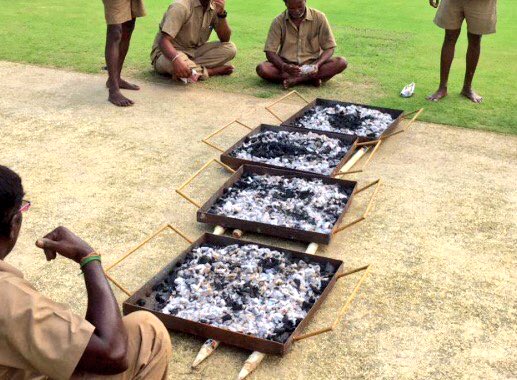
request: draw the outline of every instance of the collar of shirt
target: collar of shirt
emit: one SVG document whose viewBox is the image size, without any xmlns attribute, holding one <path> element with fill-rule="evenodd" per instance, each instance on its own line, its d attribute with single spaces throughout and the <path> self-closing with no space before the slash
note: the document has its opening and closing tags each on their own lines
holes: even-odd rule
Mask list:
<svg viewBox="0 0 517 380">
<path fill-rule="evenodd" d="M 203 6 L 200 1 L 201 0 L 194 0 L 194 7 L 203 7 Z M 215 10 L 215 6 L 212 0 L 211 2 L 210 0 L 209 7 L 211 10 Z"/>
<path fill-rule="evenodd" d="M 6 272 L 15 275 L 16 277 L 23 278 L 23 273 L 14 267 L 6 263 L 5 261 L 1 260 L 0 261 L 0 272 Z"/>
<path fill-rule="evenodd" d="M 314 19 L 314 17 L 312 9 L 308 7 L 306 7 L 306 11 L 305 13 L 304 20 L 311 21 L 315 20 Z M 284 14 L 284 16 L 285 20 L 289 20 L 293 21 L 289 16 L 289 12 L 287 9 Z M 200 0 L 196 0 L 198 1 Z"/>
</svg>

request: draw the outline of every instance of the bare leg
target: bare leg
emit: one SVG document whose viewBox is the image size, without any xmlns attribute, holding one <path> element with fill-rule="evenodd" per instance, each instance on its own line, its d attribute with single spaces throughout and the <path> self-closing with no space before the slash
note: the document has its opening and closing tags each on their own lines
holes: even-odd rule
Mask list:
<svg viewBox="0 0 517 380">
<path fill-rule="evenodd" d="M 258 75 L 265 80 L 275 83 L 282 83 L 284 79 L 287 79 L 286 75 L 270 62 L 263 62 L 257 66 L 256 70 Z"/>
<path fill-rule="evenodd" d="M 462 88 L 461 94 L 469 99 L 475 103 L 482 103 L 483 98 L 474 92 L 472 88 L 472 83 L 479 59 L 480 53 L 481 35 L 477 35 L 468 33 L 468 48 L 466 58 L 466 70 L 463 89 Z"/>
<path fill-rule="evenodd" d="M 116 25 L 107 25 L 107 33 L 105 55 L 109 77 L 108 81 L 109 95 L 108 100 L 115 105 L 123 107 L 130 106 L 134 104 L 131 100 L 123 96 L 120 90 L 120 85 L 119 81 L 120 75 L 120 65 L 119 61 L 120 53 L 120 45 L 122 37 L 122 25 L 116 23 Z"/>
<path fill-rule="evenodd" d="M 126 56 L 128 52 L 131 39 L 133 31 L 135 27 L 136 19 L 131 19 L 133 20 L 128 21 L 122 25 L 122 36 L 121 41 L 119 47 L 119 85 L 121 89 L 134 90 L 138 90 L 141 88 L 134 84 L 129 83 L 121 78 L 121 73 Z"/>
<path fill-rule="evenodd" d="M 224 65 L 212 68 L 208 68 L 207 70 L 210 77 L 215 76 L 222 76 L 231 75 L 234 71 L 235 70 L 234 66 L 230 65 Z"/>
<path fill-rule="evenodd" d="M 428 96 L 427 99 L 433 101 L 437 101 L 447 96 L 447 87 L 450 69 L 454 56 L 456 43 L 462 29 L 456 30 L 446 30 L 441 52 L 440 79 L 440 84 L 438 90 L 433 94 Z"/>
</svg>

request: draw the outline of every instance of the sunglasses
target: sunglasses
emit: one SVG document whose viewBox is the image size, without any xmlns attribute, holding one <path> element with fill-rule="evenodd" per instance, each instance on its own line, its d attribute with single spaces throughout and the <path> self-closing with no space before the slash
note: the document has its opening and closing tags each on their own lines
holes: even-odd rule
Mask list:
<svg viewBox="0 0 517 380">
<path fill-rule="evenodd" d="M 27 200 L 22 200 L 22 204 L 20 208 L 19 212 L 23 213 L 29 210 L 31 206 L 31 202 Z"/>
</svg>

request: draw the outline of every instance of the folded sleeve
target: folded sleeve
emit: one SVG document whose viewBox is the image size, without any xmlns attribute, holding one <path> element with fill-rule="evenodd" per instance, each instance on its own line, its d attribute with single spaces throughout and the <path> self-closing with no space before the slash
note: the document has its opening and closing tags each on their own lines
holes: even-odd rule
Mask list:
<svg viewBox="0 0 517 380">
<path fill-rule="evenodd" d="M 13 277 L 1 282 L 2 308 L 0 312 L 0 354 L 6 361 L 4 365 L 38 373 L 59 380 L 69 379 L 73 373 L 89 342 L 95 328 L 83 318 L 75 314 L 66 306 L 52 301 L 39 293 L 23 278 Z"/>
<path fill-rule="evenodd" d="M 269 31 L 264 50 L 266 52 L 272 52 L 277 53 L 281 44 L 282 33 L 281 28 L 281 23 L 277 17 L 272 23 Z"/>
<path fill-rule="evenodd" d="M 179 3 L 173 3 L 168 9 L 165 15 L 160 28 L 162 32 L 174 38 L 176 37 L 187 20 L 189 11 L 183 4 Z"/>
<path fill-rule="evenodd" d="M 322 50 L 326 50 L 337 47 L 336 43 L 335 38 L 330 25 L 326 16 L 322 13 L 321 26 L 320 30 L 319 39 L 320 45 Z"/>
</svg>

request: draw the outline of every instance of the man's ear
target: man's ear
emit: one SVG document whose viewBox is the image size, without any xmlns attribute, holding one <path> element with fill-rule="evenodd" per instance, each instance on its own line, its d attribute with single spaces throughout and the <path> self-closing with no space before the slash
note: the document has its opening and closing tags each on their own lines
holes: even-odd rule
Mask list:
<svg viewBox="0 0 517 380">
<path fill-rule="evenodd" d="M 11 220 L 10 227 L 10 231 L 9 235 L 11 239 L 12 240 L 17 238 L 22 220 L 22 218 L 21 213 L 16 213 Z"/>
</svg>

